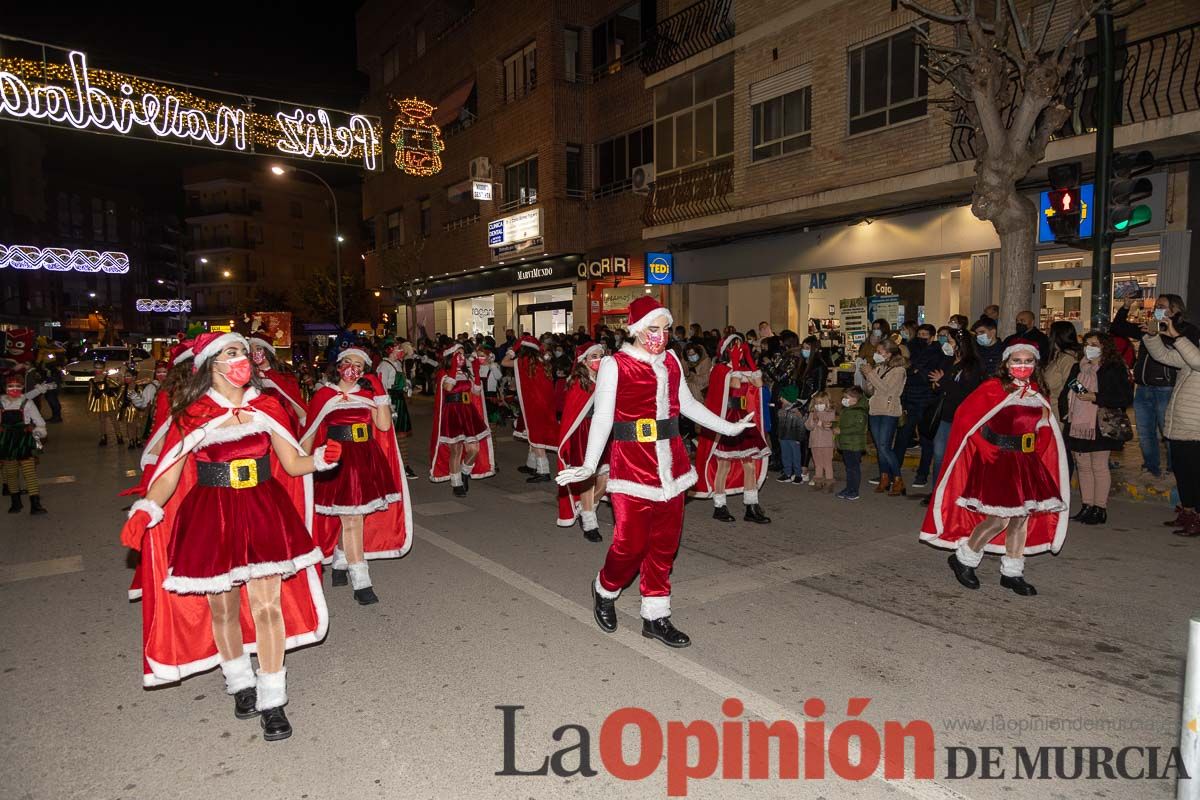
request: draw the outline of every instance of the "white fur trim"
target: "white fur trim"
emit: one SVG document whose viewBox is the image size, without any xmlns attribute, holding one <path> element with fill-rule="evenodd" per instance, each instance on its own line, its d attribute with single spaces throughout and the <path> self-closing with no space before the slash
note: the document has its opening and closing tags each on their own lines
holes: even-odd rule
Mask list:
<svg viewBox="0 0 1200 800">
<path fill-rule="evenodd" d="M 628 325 L 626 329 L 629 336 L 634 336 L 649 327 L 652 321 L 665 316 L 667 321 L 662 327 L 667 328 L 672 326 L 674 322 L 673 316 L 669 310 L 665 307 L 660 307 L 649 312 L 635 323 Z"/>
<path fill-rule="evenodd" d="M 956 505 L 988 516 L 1005 517 L 1023 517 L 1035 512 L 1061 512 L 1066 511 L 1067 507 L 1060 498 L 1052 498 L 1039 501 L 1027 500 L 1022 506 L 1010 507 L 988 505 L 975 498 L 958 497 L 955 501 Z"/>
<path fill-rule="evenodd" d="M 244 652 L 241 656 L 231 660 L 221 662 L 220 667 L 225 680 L 227 694 L 232 695 L 244 689 L 256 687 L 255 673 L 251 663 L 250 655 Z"/>
<path fill-rule="evenodd" d="M 580 363 L 587 360 L 592 353 L 597 350 L 603 353 L 605 348 L 604 344 L 593 344 L 586 349 L 582 354 L 575 359 L 575 363 Z"/>
<path fill-rule="evenodd" d="M 331 463 L 325 460 L 326 445 L 322 445 L 313 452 L 314 467 L 316 471 L 321 472 L 331 470 L 338 466 L 339 462 L 336 461 Z"/>
<path fill-rule="evenodd" d="M 461 472 L 457 473 L 451 472 L 449 476 L 450 482 L 452 487 L 458 487 L 462 486 L 462 476 Z"/>
<path fill-rule="evenodd" d="M 714 448 L 712 452 L 714 457 L 725 460 L 737 460 L 756 459 L 769 457 L 772 450 L 768 447 L 756 448 L 738 451 L 727 451 Z"/>
<path fill-rule="evenodd" d="M 726 507 L 727 503 L 726 497 L 724 493 L 718 494 L 713 493 L 712 497 L 715 508 L 721 508 Z"/>
<path fill-rule="evenodd" d="M 159 524 L 162 520 L 164 516 L 164 511 L 162 507 L 154 501 L 147 498 L 143 498 L 136 501 L 131 505 L 128 517 L 130 518 L 139 511 L 145 511 L 151 519 L 146 528 L 151 528 Z"/>
<path fill-rule="evenodd" d="M 581 511 L 580 514 L 583 530 L 595 530 L 599 528 L 596 512 L 594 511 Z"/>
<path fill-rule="evenodd" d="M 641 618 L 651 621 L 671 616 L 670 603 L 670 595 L 667 596 L 641 597 Z"/>
<path fill-rule="evenodd" d="M 235 568 L 224 574 L 201 578 L 174 575 L 172 570 L 168 569 L 168 576 L 163 582 L 163 589 L 178 594 L 207 594 L 222 593 L 253 579 L 277 575 L 284 577 L 289 577 L 300 571 L 321 561 L 323 555 L 319 546 L 308 552 L 291 560 L 272 562 L 259 562 Z"/>
<path fill-rule="evenodd" d="M 743 500 L 746 505 L 753 505 L 759 503 L 758 492 L 756 488 L 752 490 L 745 490 L 743 494 Z"/>
<path fill-rule="evenodd" d="M 355 356 L 361 359 L 364 363 L 364 370 L 369 371 L 371 367 L 372 361 L 371 357 L 364 351 L 358 348 L 351 347 L 340 351 L 335 359 L 335 363 L 342 361 L 346 356 Z"/>
<path fill-rule="evenodd" d="M 252 334 L 248 340 L 251 345 L 255 345 L 267 350 L 272 354 L 276 354 L 276 347 L 269 341 L 256 334 Z"/>
<path fill-rule="evenodd" d="M 717 357 L 723 356 L 731 344 L 736 340 L 743 340 L 743 338 L 740 334 L 734 333 L 725 337 L 719 347 Z"/>
<path fill-rule="evenodd" d="M 341 516 L 364 515 L 384 510 L 392 503 L 400 502 L 402 495 L 398 493 L 390 493 L 384 497 L 375 499 L 365 504 L 356 506 L 336 505 L 323 505 L 317 504 L 313 506 L 317 512 L 327 516 Z"/>
<path fill-rule="evenodd" d="M 472 464 L 463 463 L 460 467 L 460 473 L 469 477 L 472 469 Z"/>
<path fill-rule="evenodd" d="M 259 711 L 285 706 L 288 701 L 286 690 L 286 667 L 282 667 L 280 671 L 275 673 L 268 673 L 258 670 L 257 674 L 258 678 L 256 708 Z"/>
<path fill-rule="evenodd" d="M 597 574 L 594 585 L 597 595 L 605 599 L 614 600 L 618 598 L 622 590 L 619 589 L 612 591 L 605 589 L 601 583 L 599 578 L 599 574 Z"/>
<path fill-rule="evenodd" d="M 331 563 L 332 569 L 347 570 L 347 563 L 344 551 L 340 548 L 335 546 Z"/>
<path fill-rule="evenodd" d="M 956 548 L 956 555 L 958 562 L 964 566 L 973 568 L 978 567 L 983 558 L 984 551 L 974 551 L 969 548 L 967 538 L 962 538 L 959 542 Z"/>
<path fill-rule="evenodd" d="M 540 342 L 536 341 L 520 341 L 519 344 L 518 349 L 522 348 L 526 348 L 538 351 L 539 353 L 541 350 L 541 346 Z"/>
<path fill-rule="evenodd" d="M 354 590 L 359 590 L 372 587 L 372 585 L 369 573 L 369 567 L 365 561 L 348 565 L 349 577 L 351 585 Z"/>
<path fill-rule="evenodd" d="M 1024 557 L 1010 557 L 1006 555 L 1000 557 L 1000 571 L 1003 576 L 1013 578 L 1022 577 L 1024 573 Z"/>
<path fill-rule="evenodd" d="M 249 344 L 245 338 L 241 334 L 229 332 L 231 333 L 225 333 L 215 339 L 198 353 L 194 353 L 194 369 L 198 369 L 204 362 L 232 343 L 241 343 L 245 348 L 248 354 L 249 350 Z"/>
<path fill-rule="evenodd" d="M 1033 344 L 1022 342 L 1016 342 L 1002 350 L 1001 363 L 1007 360 L 1012 353 L 1024 351 L 1032 354 L 1036 357 L 1040 358 L 1040 353 L 1037 347 Z"/>
<path fill-rule="evenodd" d="M 178 365 L 194 357 L 191 349 L 190 348 L 183 351 L 173 359 L 172 364 L 173 366 Z"/>
<path fill-rule="evenodd" d="M 617 479 L 609 479 L 607 486 L 607 494 L 622 494 L 652 501 L 665 502 L 686 491 L 696 484 L 698 476 L 694 469 L 689 469 L 688 473 L 660 488 Z"/>
<path fill-rule="evenodd" d="M 204 437 L 199 446 L 204 447 L 211 445 L 237 441 L 258 433 L 267 432 L 269 429 L 261 414 L 255 412 L 249 422 L 210 428 L 204 430 Z"/>
<path fill-rule="evenodd" d="M 134 601 L 141 600 L 143 593 L 142 589 L 129 589 L 127 592 L 127 596 L 129 601 Z"/>
<path fill-rule="evenodd" d="M 454 437 L 449 437 L 439 436 L 438 443 L 447 445 L 451 444 L 481 442 L 491 436 L 490 428 L 481 433 L 476 435 L 465 435 Z"/>
</svg>

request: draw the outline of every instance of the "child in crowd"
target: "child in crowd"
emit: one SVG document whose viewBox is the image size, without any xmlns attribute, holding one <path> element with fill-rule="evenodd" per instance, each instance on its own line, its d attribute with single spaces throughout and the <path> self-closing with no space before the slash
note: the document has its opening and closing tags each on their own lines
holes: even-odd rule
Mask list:
<svg viewBox="0 0 1200 800">
<path fill-rule="evenodd" d="M 812 486 L 815 491 L 827 490 L 832 492 L 834 482 L 832 468 L 834 444 L 834 435 L 833 430 L 837 417 L 832 405 L 831 396 L 823 389 L 812 396 L 809 405 L 810 411 L 804 424 L 809 433 L 809 448 L 812 454 L 814 468 L 812 480 Z"/>
<path fill-rule="evenodd" d="M 865 393 L 857 386 L 846 389 L 841 401 L 842 408 L 833 431 L 846 468 L 846 488 L 835 496 L 842 499 L 851 500 L 859 500 L 859 490 L 861 479 L 861 460 L 867 444 L 868 413 L 863 399 Z"/>
</svg>

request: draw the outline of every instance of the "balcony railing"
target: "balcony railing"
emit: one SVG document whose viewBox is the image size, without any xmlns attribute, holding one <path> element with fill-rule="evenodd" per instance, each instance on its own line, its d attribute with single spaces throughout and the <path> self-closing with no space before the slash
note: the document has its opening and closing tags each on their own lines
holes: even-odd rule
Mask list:
<svg viewBox="0 0 1200 800">
<path fill-rule="evenodd" d="M 729 198 L 733 190 L 733 160 L 724 160 L 699 167 L 658 177 L 648 196 L 643 214 L 643 224 L 648 227 L 678 222 L 731 210 Z"/>
<path fill-rule="evenodd" d="M 700 1 L 661 21 L 643 47 L 640 63 L 642 71 L 648 75 L 662 70 L 731 38 L 735 32 L 732 12 L 733 0 L 700 0 Z"/>
<path fill-rule="evenodd" d="M 1114 56 L 1114 77 L 1117 101 L 1113 121 L 1114 125 L 1137 123 L 1200 109 L 1200 22 L 1126 43 L 1118 47 Z M 1092 53 L 1078 58 L 1066 81 L 1063 103 L 1071 110 L 1071 116 L 1052 138 L 1059 139 L 1092 133 L 1096 130 L 1098 103 L 1098 57 Z M 956 161 L 975 159 L 974 132 L 968 127 L 956 127 L 951 138 L 951 154 Z M 1016 85 L 1004 110 L 1006 123 L 1010 123 L 1017 107 Z M 966 117 L 960 114 L 955 117 L 955 123 L 967 124 Z"/>
<path fill-rule="evenodd" d="M 226 213 L 246 215 L 263 211 L 261 201 L 235 202 L 227 202 L 212 201 L 208 202 L 188 202 L 187 207 L 187 216 L 196 216 L 212 215 Z"/>
</svg>

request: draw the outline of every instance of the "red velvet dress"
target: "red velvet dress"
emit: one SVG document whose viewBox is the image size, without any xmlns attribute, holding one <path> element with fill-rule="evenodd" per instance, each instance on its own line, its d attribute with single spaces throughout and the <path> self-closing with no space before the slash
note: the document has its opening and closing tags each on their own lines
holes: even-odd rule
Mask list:
<svg viewBox="0 0 1200 800">
<path fill-rule="evenodd" d="M 1021 516 L 1036 511 L 1058 510 L 1062 504 L 1057 479 L 1050 472 L 1036 450 L 1024 451 L 999 448 L 980 436 L 974 460 L 970 464 L 961 495 L 955 501 L 959 506 L 988 515 Z M 1037 436 L 1050 436 L 1052 432 L 1045 426 L 1038 428 L 1044 410 L 1040 406 L 1014 404 L 1006 406 L 984 423 L 995 434 L 1006 436 L 1020 436 L 1031 433 Z"/>
<path fill-rule="evenodd" d="M 258 485 L 242 489 L 194 484 L 183 500 L 177 513 L 168 551 L 168 574 L 163 587 L 178 594 L 222 592 L 254 578 L 272 575 L 290 576 L 320 560 L 320 549 L 314 549 L 312 538 L 284 487 L 276 480 L 260 473 Z M 195 450 L 195 462 L 220 462 L 273 456 L 270 433 L 258 432 L 237 440 L 217 443 Z M 223 433 L 231 429 L 227 426 L 219 429 Z"/>
<path fill-rule="evenodd" d="M 477 404 L 473 402 L 474 396 L 472 392 L 473 381 L 462 376 L 449 391 L 440 393 L 442 398 L 452 395 L 467 395 L 467 402 L 446 402 L 443 398 L 440 419 L 439 439 L 441 444 L 449 444 L 478 441 L 489 434 L 490 430 Z"/>
<path fill-rule="evenodd" d="M 769 449 L 760 426 L 756 425 L 746 429 L 736 436 L 720 435 L 715 446 L 715 455 L 720 458 L 732 459 L 757 458 L 769 453 Z M 756 411 L 761 417 L 761 409 L 755 407 L 761 396 L 750 382 L 744 381 L 736 388 L 730 388 L 728 402 L 724 415 L 725 421 L 738 422 L 751 413 Z"/>
<path fill-rule="evenodd" d="M 342 453 L 338 467 L 314 475 L 315 510 L 321 514 L 332 516 L 368 514 L 385 509 L 391 503 L 398 502 L 401 497 L 399 487 L 392 484 L 390 466 L 377 444 L 370 440 L 360 442 L 342 441 Z M 372 426 L 372 410 L 365 408 L 346 408 L 330 412 L 323 422 L 328 426 L 366 423 L 374 435 L 381 433 Z M 389 429 L 382 435 L 395 436 Z"/>
</svg>

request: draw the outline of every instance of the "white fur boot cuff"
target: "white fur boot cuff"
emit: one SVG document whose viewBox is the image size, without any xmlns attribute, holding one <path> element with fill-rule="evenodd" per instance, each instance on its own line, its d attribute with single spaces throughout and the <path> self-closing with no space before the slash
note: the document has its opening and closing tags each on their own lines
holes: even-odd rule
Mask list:
<svg viewBox="0 0 1200 800">
<path fill-rule="evenodd" d="M 256 710 L 261 711 L 286 705 L 288 701 L 286 690 L 286 666 L 277 673 L 265 673 L 259 669 L 258 674 Z"/>
<path fill-rule="evenodd" d="M 978 567 L 982 560 L 985 551 L 975 552 L 968 547 L 967 539 L 963 538 L 959 542 L 956 552 L 957 560 L 964 566 L 973 568 Z"/>
<path fill-rule="evenodd" d="M 368 566 L 366 562 L 362 562 L 348 565 L 349 577 L 352 589 L 357 590 L 368 588 L 372 586 Z"/>
<path fill-rule="evenodd" d="M 344 551 L 339 548 L 335 547 L 331 568 L 339 570 L 347 570 L 347 563 Z"/>
<path fill-rule="evenodd" d="M 227 694 L 232 695 L 241 690 L 256 686 L 255 674 L 251 664 L 250 655 L 244 652 L 241 656 L 231 660 L 221 662 L 220 666 L 225 680 Z"/>
<path fill-rule="evenodd" d="M 755 505 L 759 503 L 758 491 L 754 489 L 745 489 L 743 496 L 743 501 L 745 505 Z"/>
<path fill-rule="evenodd" d="M 611 591 L 604 588 L 599 579 L 599 575 L 598 573 L 594 583 L 596 594 L 604 599 L 615 600 L 620 594 L 621 590 Z"/>
<path fill-rule="evenodd" d="M 670 603 L 670 596 L 641 597 L 641 618 L 651 621 L 671 616 Z"/>
<path fill-rule="evenodd" d="M 1024 560 L 1023 556 L 1014 558 L 1005 555 L 1000 558 L 1000 571 L 1003 576 L 1012 578 L 1023 577 Z"/>
</svg>

